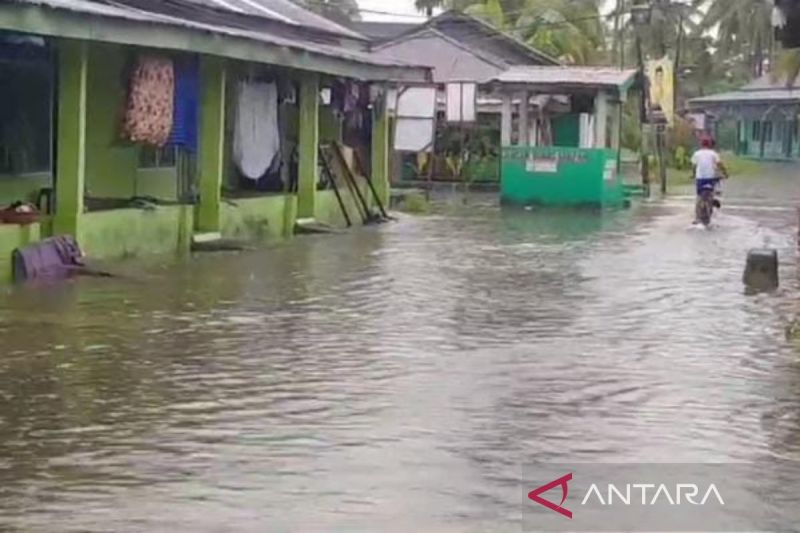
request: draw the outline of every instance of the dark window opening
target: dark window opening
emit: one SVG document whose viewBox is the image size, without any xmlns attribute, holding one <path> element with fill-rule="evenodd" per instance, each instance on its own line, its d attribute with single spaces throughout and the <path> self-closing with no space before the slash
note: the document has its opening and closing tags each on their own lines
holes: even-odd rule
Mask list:
<svg viewBox="0 0 800 533">
<path fill-rule="evenodd" d="M 753 141 L 760 141 L 761 137 L 761 123 L 758 121 L 756 121 L 752 123 L 752 134 L 751 136 Z"/>
<path fill-rule="evenodd" d="M 763 122 L 763 139 L 765 143 L 771 143 L 773 139 L 773 122 Z"/>
<path fill-rule="evenodd" d="M 172 168 L 176 167 L 176 146 L 168 145 L 160 148 L 148 146 L 141 147 L 139 154 L 139 169 L 145 169 Z"/>
<path fill-rule="evenodd" d="M 50 173 L 52 169 L 52 155 L 54 90 L 52 61 L 49 49 L 42 39 L 0 32 L 0 174 L 13 174 Z"/>
</svg>

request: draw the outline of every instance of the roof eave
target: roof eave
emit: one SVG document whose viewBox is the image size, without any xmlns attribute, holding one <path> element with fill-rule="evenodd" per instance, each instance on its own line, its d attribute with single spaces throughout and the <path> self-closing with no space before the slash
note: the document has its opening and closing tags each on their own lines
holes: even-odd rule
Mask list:
<svg viewBox="0 0 800 533">
<path fill-rule="evenodd" d="M 503 40 L 510 44 L 519 48 L 545 62 L 553 66 L 563 65 L 559 60 L 550 56 L 544 52 L 533 47 L 502 30 L 477 17 L 455 10 L 449 10 L 439 15 L 438 19 L 441 20 L 446 18 L 456 19 L 473 22 L 479 25 L 489 32 L 498 34 Z M 435 17 L 432 21 L 437 19 Z"/>
<path fill-rule="evenodd" d="M 432 18 L 420 25 L 390 39 L 381 41 L 377 49 L 399 42 L 408 40 L 428 30 L 438 31 L 435 27 L 436 23 L 448 19 L 461 20 L 475 23 L 487 30 L 498 36 L 507 42 L 523 50 L 528 54 L 540 60 L 553 66 L 561 65 L 562 63 L 543 52 L 519 40 L 499 29 L 478 18 L 456 10 L 448 10 Z"/>
<path fill-rule="evenodd" d="M 220 28 L 219 33 L 199 28 L 184 27 L 160 22 L 149 23 L 117 17 L 97 15 L 38 5 L 0 3 L 0 29 L 56 37 L 193 52 L 235 59 L 269 64 L 339 76 L 350 77 L 367 81 L 386 81 L 420 83 L 430 82 L 431 76 L 430 69 L 424 66 L 388 65 L 316 52 L 301 46 L 281 45 L 260 40 L 225 34 L 226 28 Z"/>
</svg>

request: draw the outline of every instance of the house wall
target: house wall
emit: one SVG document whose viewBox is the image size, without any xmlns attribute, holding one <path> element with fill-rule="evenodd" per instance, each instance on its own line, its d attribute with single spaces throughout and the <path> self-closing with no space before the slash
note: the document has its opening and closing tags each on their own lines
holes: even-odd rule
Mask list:
<svg viewBox="0 0 800 533">
<path fill-rule="evenodd" d="M 175 198 L 176 178 L 167 171 L 144 171 L 138 169 L 139 149 L 120 140 L 119 129 L 125 96 L 124 71 L 129 50 L 117 45 L 90 43 L 86 46 L 74 41 L 65 45 L 67 52 L 59 66 L 71 75 L 63 76 L 70 82 L 58 91 L 59 112 L 68 111 L 69 121 L 63 121 L 58 133 L 59 167 L 65 166 L 69 179 L 59 182 L 59 198 L 70 197 L 70 201 L 58 205 L 58 217 L 72 222 L 67 232 L 74 232 L 89 259 L 115 259 L 154 254 L 188 253 L 193 233 L 199 230 L 200 206 L 164 205 L 151 209 L 120 209 L 92 212 L 81 211 L 79 201 L 85 192 L 94 197 L 128 198 L 134 195 L 149 195 L 168 200 Z M 298 196 L 279 194 L 239 200 L 233 205 L 211 198 L 219 214 L 218 230 L 226 237 L 247 240 L 266 240 L 293 235 L 299 209 Z M 341 140 L 341 127 L 328 108 L 320 108 L 316 127 L 311 128 L 297 120 L 298 133 L 304 132 L 306 143 L 301 146 L 301 158 L 306 157 L 306 172 L 299 177 L 311 198 L 312 216 L 323 222 L 343 227 L 345 220 L 333 191 L 315 191 L 317 165 L 307 164 L 319 142 Z M 225 135 L 224 102 L 225 69 L 223 59 L 205 59 L 208 69 L 202 78 L 201 130 L 206 127 L 205 143 L 201 134 L 200 148 L 220 156 L 226 145 L 220 140 Z M 52 234 L 50 219 L 28 226 L 0 225 L 0 282 L 11 279 L 11 254 L 13 250 Z M 47 182 L 47 175 L 29 182 L 27 178 L 3 181 L 4 189 L 18 195 L 32 192 Z M 224 166 L 204 165 L 202 156 L 197 163 L 206 175 L 204 185 L 221 186 Z M 353 224 L 361 224 L 361 219 L 355 200 L 346 189 L 341 192 Z M 319 103 L 310 97 L 305 99 L 305 116 L 316 116 Z M 306 96 L 315 94 L 315 83 L 304 78 Z M 80 150 L 85 158 L 85 169 L 81 165 Z M 81 124 L 81 108 L 85 119 L 85 129 Z"/>
<path fill-rule="evenodd" d="M 134 196 L 150 196 L 164 200 L 174 200 L 176 196 L 176 177 L 174 171 L 154 170 L 139 170 L 139 146 L 124 141 L 120 135 L 127 88 L 125 84 L 125 66 L 132 49 L 113 44 L 93 43 L 89 50 L 87 117 L 87 129 L 86 190 L 88 196 L 103 198 L 130 198 Z"/>
<path fill-rule="evenodd" d="M 239 199 L 223 203 L 221 213 L 221 233 L 225 238 L 260 241 L 266 241 L 290 236 L 293 230 L 297 207 L 297 199 L 295 195 L 288 195 L 278 194 L 269 196 L 255 198 Z"/>
<path fill-rule="evenodd" d="M 193 229 L 194 211 L 192 206 L 175 205 L 177 206 L 160 206 L 152 210 L 130 209 L 120 209 L 88 213 L 82 216 L 78 239 L 86 255 L 92 259 L 116 259 L 148 255 L 188 252 Z"/>
<path fill-rule="evenodd" d="M 792 160 L 800 158 L 800 138 L 797 134 L 796 127 L 790 122 L 781 117 L 762 121 L 746 120 L 739 121 L 739 140 L 737 153 L 745 157 L 769 160 Z"/>
</svg>

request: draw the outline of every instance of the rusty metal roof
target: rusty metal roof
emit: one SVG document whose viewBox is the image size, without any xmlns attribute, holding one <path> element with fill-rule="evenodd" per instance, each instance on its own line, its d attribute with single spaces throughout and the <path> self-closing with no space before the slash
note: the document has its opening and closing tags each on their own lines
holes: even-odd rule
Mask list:
<svg viewBox="0 0 800 533">
<path fill-rule="evenodd" d="M 616 88 L 622 88 L 630 85 L 636 80 L 636 70 L 622 70 L 610 67 L 548 66 L 513 66 L 508 69 L 490 81 L 502 84 L 525 85 L 534 88 L 552 89 L 565 88 L 607 89 Z"/>
<path fill-rule="evenodd" d="M 266 18 L 276 21 L 305 27 L 358 39 L 367 39 L 364 36 L 331 20 L 310 11 L 289 0 L 185 0 L 215 9 L 234 12 L 239 14 Z"/>
<path fill-rule="evenodd" d="M 426 67 L 386 58 L 378 57 L 367 51 L 354 47 L 342 46 L 335 42 L 329 43 L 317 41 L 312 38 L 290 38 L 279 32 L 270 31 L 250 24 L 243 28 L 236 19 L 216 18 L 214 24 L 201 17 L 188 17 L 184 11 L 176 11 L 174 15 L 167 14 L 166 10 L 154 10 L 142 9 L 147 0 L 121 0 L 105 2 L 90 0 L 0 0 L 0 4 L 13 4 L 39 6 L 72 13 L 120 20 L 149 25 L 161 25 L 181 28 L 228 37 L 240 38 L 335 59 L 375 67 L 393 67 L 417 69 L 426 69 Z M 179 5 L 188 2 L 206 2 L 211 0 L 151 0 L 159 3 L 159 8 L 169 4 Z M 144 45 L 149 43 L 138 43 Z"/>
</svg>

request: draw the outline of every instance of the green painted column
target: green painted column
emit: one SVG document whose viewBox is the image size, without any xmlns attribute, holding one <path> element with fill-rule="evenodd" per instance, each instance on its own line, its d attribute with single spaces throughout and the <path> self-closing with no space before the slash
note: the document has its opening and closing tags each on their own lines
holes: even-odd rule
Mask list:
<svg viewBox="0 0 800 533">
<path fill-rule="evenodd" d="M 371 179 L 378 195 L 384 206 L 388 206 L 390 199 L 390 191 L 391 187 L 389 177 L 390 152 L 389 139 L 389 118 L 385 96 L 373 107 L 373 123 L 371 145 Z"/>
<path fill-rule="evenodd" d="M 86 128 L 87 106 L 88 46 L 85 41 L 61 40 L 58 48 L 59 64 L 57 152 L 55 195 L 55 213 L 53 223 L 54 234 L 68 234 L 79 237 L 80 221 L 84 206 L 84 189 L 86 166 Z"/>
<path fill-rule="evenodd" d="M 203 55 L 200 70 L 200 105 L 198 153 L 199 199 L 197 214 L 196 230 L 202 232 L 219 232 L 221 224 L 221 191 L 224 169 L 224 155 L 226 84 L 226 72 L 224 59 Z"/>
<path fill-rule="evenodd" d="M 305 74 L 301 80 L 300 90 L 299 131 L 299 139 L 298 198 L 297 215 L 301 218 L 314 218 L 316 209 L 316 193 L 318 178 L 319 135 L 319 77 L 315 74 Z"/>
</svg>

